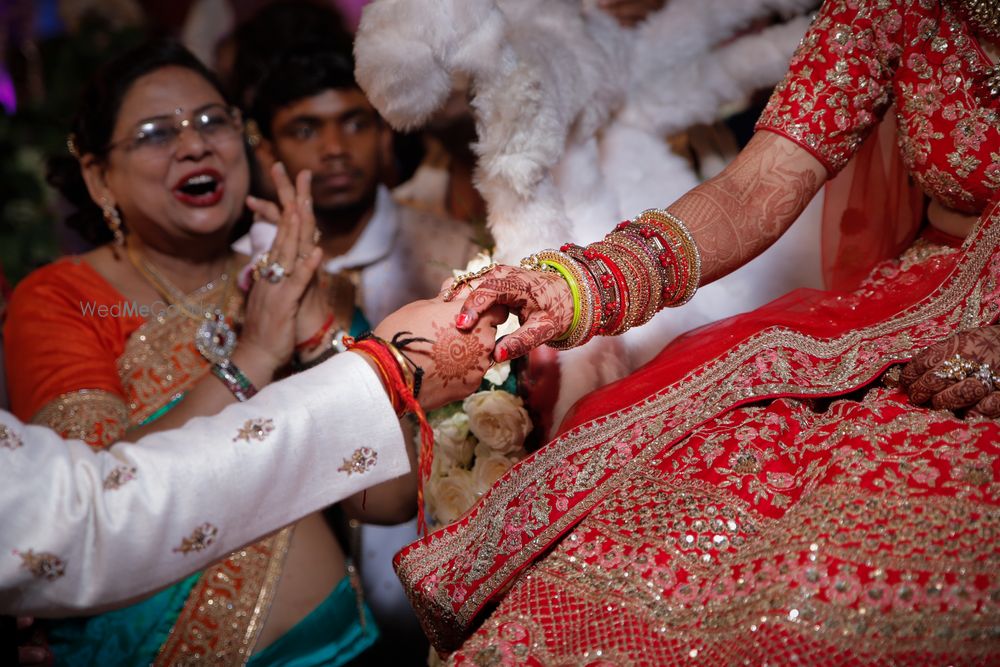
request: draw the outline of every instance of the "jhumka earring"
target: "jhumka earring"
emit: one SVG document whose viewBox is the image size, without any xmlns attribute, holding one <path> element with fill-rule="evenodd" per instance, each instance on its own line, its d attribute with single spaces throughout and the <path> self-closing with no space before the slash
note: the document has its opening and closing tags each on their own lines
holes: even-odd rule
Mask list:
<svg viewBox="0 0 1000 667">
<path fill-rule="evenodd" d="M 113 234 L 115 246 L 123 247 L 125 242 L 124 233 L 122 227 L 122 221 L 119 213 L 116 207 L 111 204 L 107 200 L 103 200 L 101 206 L 104 219 L 108 227 Z"/>
</svg>

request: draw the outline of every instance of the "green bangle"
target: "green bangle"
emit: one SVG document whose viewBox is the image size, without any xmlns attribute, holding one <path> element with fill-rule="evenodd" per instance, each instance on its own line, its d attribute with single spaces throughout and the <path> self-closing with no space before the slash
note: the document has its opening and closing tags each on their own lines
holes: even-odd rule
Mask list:
<svg viewBox="0 0 1000 667">
<path fill-rule="evenodd" d="M 579 289 L 579 285 L 570 270 L 554 260 L 546 259 L 541 259 L 538 264 L 544 267 L 550 267 L 560 274 L 567 283 L 573 298 L 573 314 L 571 325 L 563 335 L 553 339 L 556 342 L 565 340 L 571 336 L 578 326 L 581 315 L 581 302 Z"/>
</svg>

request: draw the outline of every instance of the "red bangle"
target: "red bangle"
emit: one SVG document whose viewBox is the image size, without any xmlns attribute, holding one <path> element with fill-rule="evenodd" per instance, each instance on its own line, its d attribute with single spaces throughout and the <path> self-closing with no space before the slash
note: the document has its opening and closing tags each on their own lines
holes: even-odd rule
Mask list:
<svg viewBox="0 0 1000 667">
<path fill-rule="evenodd" d="M 296 344 L 294 348 L 295 352 L 306 352 L 311 351 L 316 348 L 321 344 L 324 337 L 332 326 L 335 320 L 334 314 L 331 313 L 325 322 L 316 333 L 306 340 Z"/>
<path fill-rule="evenodd" d="M 373 337 L 360 340 L 345 336 L 344 342 L 348 350 L 366 354 L 375 364 L 386 388 L 391 402 L 398 415 L 408 412 L 414 413 L 420 427 L 421 442 L 419 460 L 418 489 L 418 533 L 422 535 L 426 534 L 426 524 L 424 510 L 424 484 L 430 477 L 433 458 L 434 435 L 425 413 L 407 383 L 405 370 L 390 347 L 389 343 Z"/>
</svg>

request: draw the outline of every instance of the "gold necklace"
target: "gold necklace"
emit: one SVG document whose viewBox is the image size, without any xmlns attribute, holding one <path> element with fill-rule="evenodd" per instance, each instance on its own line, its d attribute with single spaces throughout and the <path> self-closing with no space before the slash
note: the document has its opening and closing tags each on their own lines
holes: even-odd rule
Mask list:
<svg viewBox="0 0 1000 667">
<path fill-rule="evenodd" d="M 195 335 L 194 343 L 199 352 L 211 363 L 216 364 L 229 360 L 236 345 L 236 334 L 226 321 L 223 309 L 231 294 L 233 282 L 231 278 L 234 260 L 228 262 L 227 269 L 219 278 L 226 286 L 219 304 L 214 307 L 206 307 L 192 303 L 184 293 L 159 272 L 144 258 L 140 257 L 138 252 L 131 244 L 127 244 L 126 249 L 131 263 L 151 285 L 170 305 L 178 307 L 182 313 L 200 323 Z M 202 289 L 211 289 L 214 285 L 214 280 L 205 285 Z"/>
</svg>

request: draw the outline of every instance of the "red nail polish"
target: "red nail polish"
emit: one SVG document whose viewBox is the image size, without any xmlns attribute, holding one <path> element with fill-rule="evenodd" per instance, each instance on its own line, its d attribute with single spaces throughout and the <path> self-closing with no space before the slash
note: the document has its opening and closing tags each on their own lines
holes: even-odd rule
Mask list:
<svg viewBox="0 0 1000 667">
<path fill-rule="evenodd" d="M 456 326 L 459 328 L 464 329 L 468 327 L 471 323 L 471 316 L 465 313 L 461 313 L 456 316 Z"/>
<path fill-rule="evenodd" d="M 501 363 L 507 361 L 509 354 L 508 350 L 502 347 L 497 349 L 496 354 L 497 361 Z"/>
</svg>

